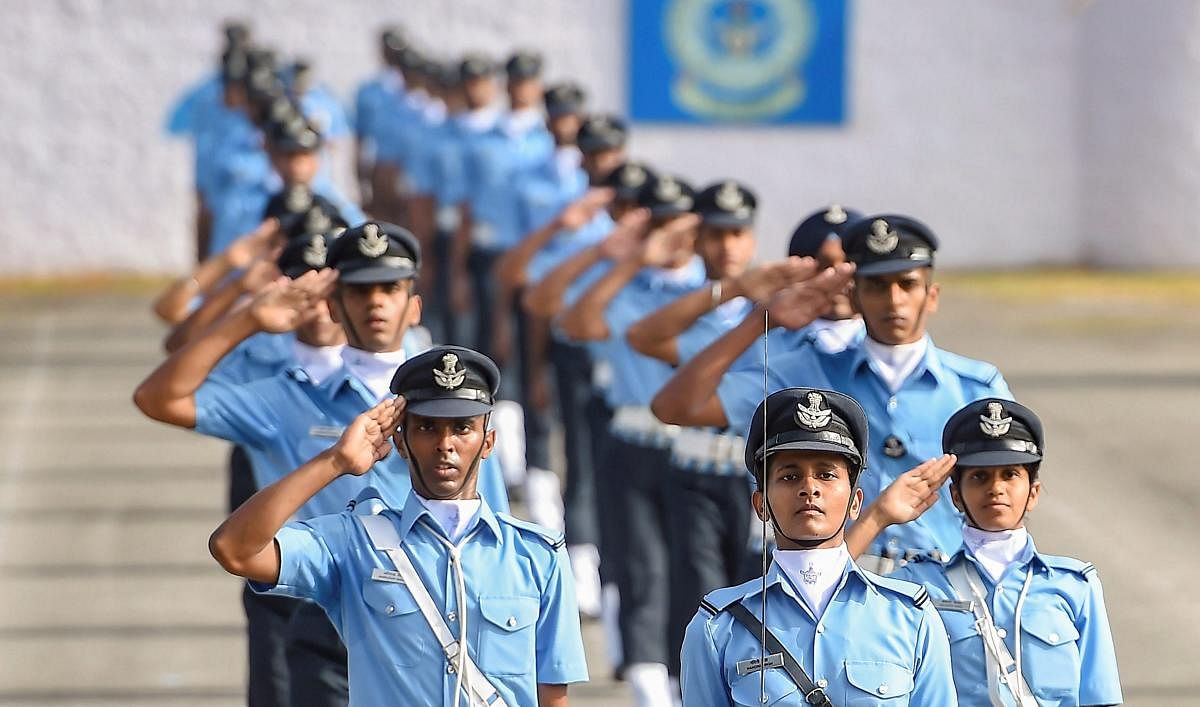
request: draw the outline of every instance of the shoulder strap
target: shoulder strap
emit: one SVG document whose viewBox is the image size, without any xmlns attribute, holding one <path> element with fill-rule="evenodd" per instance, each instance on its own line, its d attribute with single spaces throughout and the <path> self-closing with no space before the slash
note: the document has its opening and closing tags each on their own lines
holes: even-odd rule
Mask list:
<svg viewBox="0 0 1200 707">
<path fill-rule="evenodd" d="M 388 555 L 416 602 L 423 617 L 437 638 L 448 661 L 452 663 L 461 660 L 464 669 L 472 707 L 507 707 L 507 703 L 473 661 L 468 650 L 455 639 L 406 552 L 402 549 L 399 536 L 392 521 L 385 515 L 356 516 L 363 526 L 376 549 Z"/>
<path fill-rule="evenodd" d="M 1017 664 L 995 625 L 989 609 L 982 581 L 976 569 L 965 558 L 948 569 L 946 573 L 959 600 L 969 601 L 976 620 L 976 626 L 983 640 L 987 657 L 987 677 L 991 702 L 996 707 L 1005 707 L 1000 694 L 1001 676 L 1018 707 L 1037 707 L 1037 702 L 1032 696 L 1032 692 L 1017 669 Z M 1020 641 L 1021 637 L 1017 635 L 1013 640 Z"/>
<path fill-rule="evenodd" d="M 766 635 L 766 647 L 773 655 L 767 657 L 767 666 L 757 666 L 757 659 L 750 661 L 756 665 L 749 666 L 748 671 L 761 670 L 770 667 L 771 657 L 778 656 L 782 659 L 782 667 L 804 695 L 806 703 L 818 707 L 834 707 L 823 689 L 814 684 L 802 667 L 789 652 L 770 631 L 765 631 L 757 617 L 739 601 L 735 601 L 723 609 L 729 613 L 755 636 Z M 739 673 L 743 666 L 739 665 Z"/>
</svg>

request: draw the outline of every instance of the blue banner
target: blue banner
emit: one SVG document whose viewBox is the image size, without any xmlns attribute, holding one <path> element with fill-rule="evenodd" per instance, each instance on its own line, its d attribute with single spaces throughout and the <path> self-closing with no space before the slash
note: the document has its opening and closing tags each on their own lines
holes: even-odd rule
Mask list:
<svg viewBox="0 0 1200 707">
<path fill-rule="evenodd" d="M 635 121 L 688 123 L 841 124 L 845 115 L 845 90 L 847 15 L 846 0 L 630 0 L 630 116 Z"/>
</svg>

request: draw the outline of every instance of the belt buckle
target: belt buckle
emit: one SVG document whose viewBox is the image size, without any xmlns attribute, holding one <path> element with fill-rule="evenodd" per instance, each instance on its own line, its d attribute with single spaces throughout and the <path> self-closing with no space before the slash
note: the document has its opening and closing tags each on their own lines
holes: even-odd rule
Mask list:
<svg viewBox="0 0 1200 707">
<path fill-rule="evenodd" d="M 816 687 L 809 693 L 805 697 L 806 702 L 811 705 L 823 705 L 828 704 L 828 698 L 824 690 L 820 687 Z"/>
</svg>

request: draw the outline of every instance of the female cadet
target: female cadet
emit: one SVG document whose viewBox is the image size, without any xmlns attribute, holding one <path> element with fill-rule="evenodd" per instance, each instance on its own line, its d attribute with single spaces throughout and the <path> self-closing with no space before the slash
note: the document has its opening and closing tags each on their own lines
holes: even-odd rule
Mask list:
<svg viewBox="0 0 1200 707">
<path fill-rule="evenodd" d="M 1114 705 L 1122 702 L 1115 654 L 1101 586 L 1094 564 L 1038 552 L 1025 526 L 1026 515 L 1037 506 L 1042 488 L 1039 473 L 1044 451 L 1042 422 L 1025 405 L 988 397 L 965 406 L 950 418 L 943 431 L 943 449 L 958 457 L 949 488 L 954 503 L 965 516 L 964 545 L 946 562 L 910 562 L 891 576 L 925 584 L 949 634 L 957 696 L 961 705 L 1016 705 L 1020 707 L 1071 705 Z"/>
<path fill-rule="evenodd" d="M 868 443 L 868 419 L 854 399 L 836 392 L 790 387 L 772 394 L 758 406 L 747 434 L 746 463 L 758 484 L 752 500 L 759 517 L 772 523 L 778 548 L 765 577 L 708 594 L 686 631 L 682 654 L 683 702 L 690 707 L 713 705 L 956 705 L 945 630 L 925 591 L 917 585 L 862 571 L 850 557 L 844 539 L 845 522 L 858 517 L 863 497 L 858 485 Z"/>
</svg>

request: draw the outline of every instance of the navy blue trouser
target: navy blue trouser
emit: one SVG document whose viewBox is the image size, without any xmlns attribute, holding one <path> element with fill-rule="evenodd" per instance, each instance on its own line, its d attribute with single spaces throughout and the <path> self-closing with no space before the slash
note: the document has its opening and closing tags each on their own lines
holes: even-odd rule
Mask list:
<svg viewBox="0 0 1200 707">
<path fill-rule="evenodd" d="M 586 347 L 553 339 L 550 346 L 549 356 L 554 369 L 556 395 L 566 458 L 566 478 L 564 492 L 565 538 L 568 545 L 592 544 L 599 547 L 601 540 L 597 510 L 598 500 L 596 478 L 597 455 L 603 442 L 593 432 L 598 423 L 603 426 L 602 434 L 606 434 L 609 414 L 602 400 L 593 391 L 591 357 Z"/>
<path fill-rule="evenodd" d="M 291 707 L 346 707 L 349 699 L 347 661 L 347 653 L 338 633 L 322 608 L 312 602 L 301 602 L 293 613 L 288 626 L 287 655 L 290 673 Z"/>
</svg>

